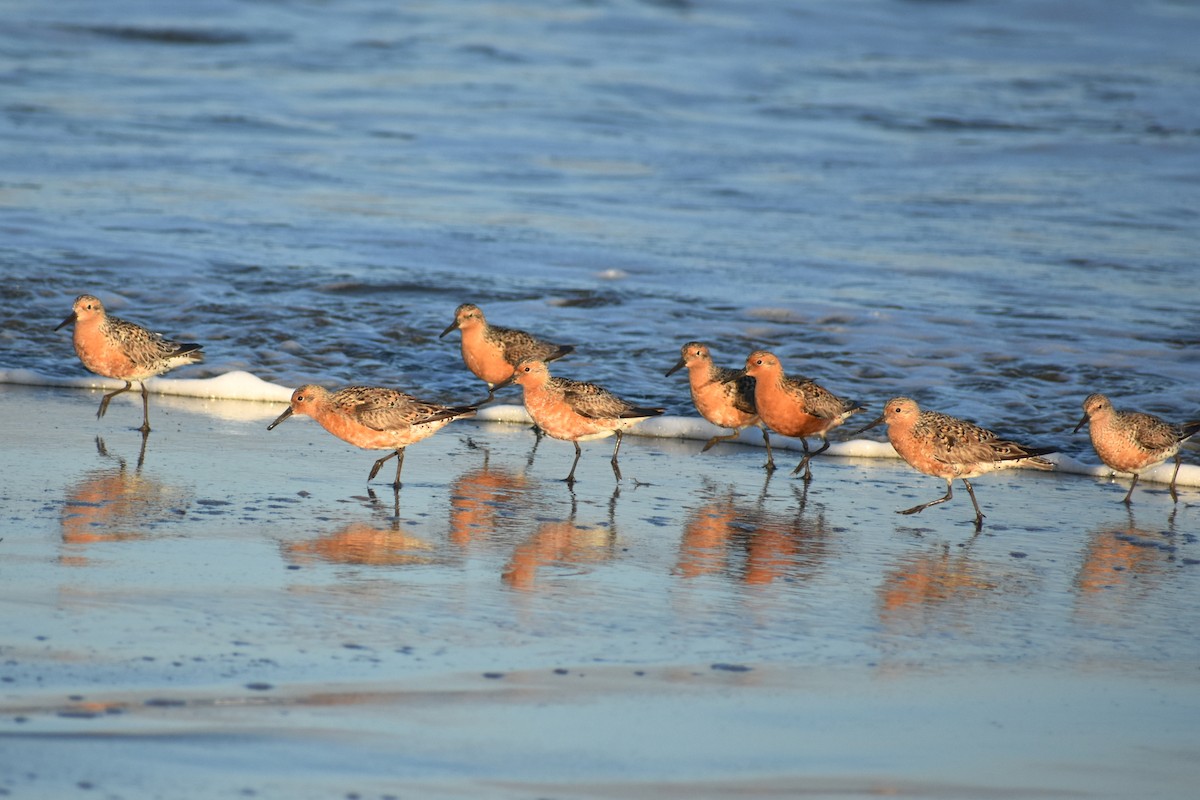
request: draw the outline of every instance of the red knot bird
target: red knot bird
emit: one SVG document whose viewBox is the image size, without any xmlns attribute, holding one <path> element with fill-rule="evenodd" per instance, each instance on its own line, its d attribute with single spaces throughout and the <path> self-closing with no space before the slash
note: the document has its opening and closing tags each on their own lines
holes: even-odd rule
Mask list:
<svg viewBox="0 0 1200 800">
<path fill-rule="evenodd" d="M 575 449 L 575 458 L 566 480 L 569 486 L 575 483 L 575 470 L 581 455 L 580 442 L 616 435 L 616 441 L 611 460 L 612 469 L 617 480 L 621 480 L 618 457 L 623 431 L 648 418 L 661 415 L 666 409 L 636 406 L 595 384 L 551 376 L 545 362 L 538 360 L 524 360 L 517 365 L 514 375 L 507 381 L 496 386 L 497 390 L 511 383 L 518 383 L 523 387 L 525 407 L 536 425 L 550 437 L 573 442 Z"/>
<path fill-rule="evenodd" d="M 103 417 L 112 398 L 131 389 L 133 382 L 140 382 L 144 415 L 141 432 L 149 433 L 147 379 L 167 372 L 178 367 L 201 362 L 204 356 L 201 344 L 176 342 L 134 323 L 107 314 L 101 301 L 93 295 L 83 294 L 75 298 L 72 313 L 57 326 L 55 330 L 74 323 L 73 344 L 79 359 L 88 370 L 101 376 L 125 381 L 124 387 L 103 395 L 96 418 Z"/>
<path fill-rule="evenodd" d="M 512 377 L 515 366 L 526 359 L 548 362 L 558 359 L 574 351 L 574 346 L 551 344 L 525 331 L 488 324 L 480 307 L 465 302 L 457 307 L 454 321 L 440 334 L 439 339 L 458 328 L 461 333 L 461 351 L 464 362 L 470 371 L 488 384 L 488 398 L 480 403 L 491 401 L 498 386 Z"/>
<path fill-rule="evenodd" d="M 919 472 L 944 479 L 947 484 L 946 496 L 896 513 L 910 515 L 952 499 L 952 481 L 962 479 L 976 511 L 975 526 L 980 529 L 984 518 L 969 479 L 997 470 L 1022 465 L 1044 470 L 1054 470 L 1054 464 L 1038 456 L 1054 452 L 1054 448 L 1033 448 L 1000 438 L 993 432 L 961 419 L 937 412 L 921 410 L 916 401 L 906 397 L 897 397 L 888 401 L 881 416 L 855 433 L 861 433 L 882 424 L 888 425 L 887 436 L 895 450 L 908 464 Z"/>
<path fill-rule="evenodd" d="M 864 407 L 854 402 L 840 398 L 808 378 L 786 376 L 778 358 L 772 353 L 761 350 L 752 353 L 747 359 L 744 373 L 755 379 L 755 406 L 762 422 L 772 430 L 782 435 L 800 438 L 804 449 L 804 456 L 791 474 L 795 475 L 804 470 L 804 481 L 811 481 L 810 459 L 829 448 L 827 435 L 852 415 L 863 411 Z M 811 452 L 806 438 L 815 436 L 823 440 L 820 448 Z"/>
<path fill-rule="evenodd" d="M 1074 433 L 1088 423 L 1091 442 L 1096 453 L 1105 464 L 1116 472 L 1133 474 L 1132 483 L 1123 501 L 1127 505 L 1131 504 L 1131 496 L 1142 472 L 1160 464 L 1174 456 L 1176 465 L 1169 485 L 1169 494 L 1174 502 L 1178 502 L 1175 484 L 1182 461 L 1181 444 L 1200 431 L 1200 421 L 1192 421 L 1177 425 L 1147 413 L 1116 410 L 1104 394 L 1092 393 L 1083 402 L 1084 415 L 1075 428 Z"/>
<path fill-rule="evenodd" d="M 362 449 L 395 451 L 375 461 L 367 480 L 373 480 L 384 463 L 391 458 L 397 458 L 396 478 L 392 486 L 399 489 L 405 448 L 432 435 L 455 419 L 473 416 L 477 412 L 475 406 L 448 406 L 422 401 L 396 389 L 374 386 L 350 386 L 331 392 L 321 386 L 309 384 L 297 388 L 291 396 L 290 405 L 267 429 L 272 430 L 293 414 L 309 415 L 331 434 Z"/>
<path fill-rule="evenodd" d="M 705 452 L 719 442 L 737 438 L 744 428 L 757 425 L 761 428 L 767 452 L 766 470 L 775 469 L 768 431 L 758 416 L 755 404 L 755 380 L 744 372 L 719 366 L 713 362 L 709 348 L 701 342 L 693 341 L 682 346 L 680 360 L 664 374 L 668 377 L 684 367 L 688 369 L 691 397 L 696 408 L 703 418 L 716 426 L 733 429 L 733 433 L 711 437 L 700 452 Z"/>
</svg>

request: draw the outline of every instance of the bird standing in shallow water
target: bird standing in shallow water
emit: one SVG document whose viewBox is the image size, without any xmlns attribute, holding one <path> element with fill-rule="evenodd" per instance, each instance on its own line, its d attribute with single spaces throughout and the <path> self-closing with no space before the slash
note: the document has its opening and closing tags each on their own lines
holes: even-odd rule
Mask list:
<svg viewBox="0 0 1200 800">
<path fill-rule="evenodd" d="M 267 429 L 272 430 L 292 414 L 309 415 L 330 433 L 347 442 L 363 449 L 395 451 L 377 460 L 370 471 L 368 481 L 374 479 L 385 461 L 397 457 L 396 479 L 392 487 L 399 488 L 405 447 L 429 437 L 455 419 L 473 416 L 477 409 L 473 406 L 446 406 L 422 401 L 396 389 L 374 386 L 349 386 L 332 393 L 322 387 L 309 384 L 297 388 L 291 396 L 290 405 Z"/>
<path fill-rule="evenodd" d="M 575 483 L 574 473 L 581 455 L 580 441 L 603 438 L 615 434 L 617 438 L 610 464 L 617 480 L 621 480 L 618 457 L 623 431 L 643 420 L 664 413 L 664 408 L 638 407 L 595 384 L 551 376 L 544 361 L 526 360 L 518 364 L 512 377 L 495 388 L 502 388 L 509 383 L 519 383 L 524 389 L 524 404 L 535 424 L 551 437 L 574 442 L 575 456 L 570 472 L 564 480 L 570 485 Z"/>
<path fill-rule="evenodd" d="M 1089 424 L 1089 433 L 1094 450 L 1103 462 L 1115 471 L 1133 474 L 1131 486 L 1123 501 L 1127 505 L 1131 505 L 1131 496 L 1142 472 L 1175 457 L 1175 467 L 1169 486 L 1169 494 L 1174 502 L 1178 502 L 1175 484 L 1182 461 L 1180 450 L 1182 443 L 1200 431 L 1200 420 L 1176 425 L 1151 414 L 1116 410 L 1106 395 L 1095 393 L 1088 396 L 1083 403 L 1084 415 L 1073 431 L 1077 433 L 1083 425 Z"/>
<path fill-rule="evenodd" d="M 100 299 L 85 293 L 75 299 L 72 313 L 57 326 L 55 330 L 74 323 L 73 342 L 76 353 L 85 367 L 95 374 L 124 381 L 125 386 L 103 396 L 96 417 L 103 418 L 112 397 L 130 390 L 134 381 L 141 383 L 144 417 L 140 430 L 144 434 L 149 433 L 147 379 L 162 374 L 178 367 L 201 362 L 204 357 L 201 344 L 175 342 L 134 323 L 107 314 Z"/>
<path fill-rule="evenodd" d="M 804 470 L 804 481 L 811 481 L 810 459 L 829 448 L 827 434 L 854 414 L 863 411 L 864 407 L 854 402 L 840 398 L 807 378 L 794 378 L 786 376 L 778 358 L 772 353 L 760 350 L 752 353 L 747 359 L 744 374 L 755 378 L 755 405 L 760 419 L 772 430 L 782 435 L 800 438 L 805 454 L 791 474 L 797 474 Z M 820 449 L 810 452 L 807 437 L 815 436 L 823 440 Z"/>
<path fill-rule="evenodd" d="M 1053 452 L 1054 448 L 1031 448 L 1000 438 L 994 433 L 964 420 L 934 411 L 923 411 L 915 401 L 906 397 L 897 397 L 888 401 L 881 416 L 855 433 L 860 433 L 886 423 L 888 439 L 899 455 L 911 466 L 920 472 L 945 479 L 948 491 L 944 497 L 897 512 L 904 515 L 916 514 L 931 506 L 949 501 L 952 497 L 952 481 L 957 478 L 963 480 L 976 512 L 975 526 L 980 529 L 984 517 L 968 479 L 997 470 L 1022 465 L 1044 470 L 1054 470 L 1054 464 L 1038 457 Z"/>
<path fill-rule="evenodd" d="M 551 344 L 525 331 L 488 324 L 479 306 L 465 302 L 457 307 L 454 321 L 439 335 L 440 339 L 457 328 L 461 333 L 461 351 L 464 362 L 470 371 L 488 384 L 489 394 L 480 404 L 491 401 L 498 386 L 512 377 L 515 366 L 523 360 L 529 359 L 550 362 L 573 352 L 575 346 Z"/>
<path fill-rule="evenodd" d="M 718 366 L 713 362 L 709 348 L 701 342 L 693 341 L 682 346 L 680 360 L 664 374 L 668 377 L 686 366 L 688 370 L 691 396 L 696 408 L 703 418 L 716 426 L 735 429 L 731 434 L 711 437 L 700 452 L 705 452 L 719 442 L 736 438 L 744 428 L 756 425 L 761 428 L 767 452 L 766 470 L 775 469 L 768 431 L 759 418 L 755 405 L 755 380 L 744 372 Z"/>
</svg>

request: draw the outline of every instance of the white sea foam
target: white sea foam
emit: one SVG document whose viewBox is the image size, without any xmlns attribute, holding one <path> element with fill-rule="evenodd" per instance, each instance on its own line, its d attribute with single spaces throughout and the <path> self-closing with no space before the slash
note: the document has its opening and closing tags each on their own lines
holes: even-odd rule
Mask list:
<svg viewBox="0 0 1200 800">
<path fill-rule="evenodd" d="M 287 403 L 294 389 L 265 381 L 249 372 L 232 371 L 212 378 L 198 379 L 155 378 L 147 382 L 151 393 L 220 402 L 181 405 L 193 410 L 232 420 L 259 419 L 277 412 L 258 403 Z M 713 436 L 729 432 L 698 417 L 663 416 L 646 420 L 628 431 L 626 435 L 706 441 Z M 46 376 L 30 370 L 0 370 L 0 384 L 7 384 L 110 390 L 122 387 L 123 382 L 96 376 L 66 379 Z M 889 442 L 864 439 L 834 441 L 822 456 L 858 458 L 899 458 Z M 1045 457 L 1055 464 L 1059 472 L 1108 478 L 1117 474 L 1107 466 L 1083 462 L 1064 454 L 1053 454 Z M 522 405 L 500 404 L 480 408 L 477 420 L 527 425 L 533 422 Z M 1174 469 L 1172 460 L 1142 474 L 1141 482 L 1169 483 Z M 1180 486 L 1200 486 L 1200 466 L 1184 463 L 1175 482 Z M 761 431 L 751 427 L 729 442 L 752 447 L 763 447 Z M 775 450 L 802 451 L 803 445 L 799 439 L 772 434 L 771 443 Z"/>
<path fill-rule="evenodd" d="M 160 378 L 149 379 L 146 383 L 150 392 L 155 394 L 231 400 L 275 402 L 289 402 L 292 389 L 267 382 L 248 372 L 242 371 L 232 371 L 215 377 L 202 379 Z M 110 390 L 121 388 L 125 382 L 96 376 L 76 378 L 61 378 L 46 376 L 31 370 L 0 370 L 0 384 L 8 384 Z"/>
<path fill-rule="evenodd" d="M 729 432 L 698 417 L 664 416 L 646 420 L 628 431 L 626 435 L 706 441 L 713 436 Z M 829 449 L 821 456 L 874 459 L 898 459 L 899 456 L 889 442 L 866 439 L 852 439 L 832 442 Z M 1045 458 L 1055 464 L 1058 472 L 1108 478 L 1114 476 L 1114 471 L 1102 464 L 1085 463 L 1064 454 L 1051 454 Z M 486 421 L 529 424 L 532 420 L 521 405 L 492 405 L 480 410 L 476 418 Z M 1174 465 L 1173 460 L 1142 474 L 1140 482 L 1170 483 Z M 1176 483 L 1180 486 L 1200 486 L 1200 466 L 1184 464 L 1180 469 Z M 758 428 L 749 428 L 728 442 L 753 447 L 764 447 L 761 433 Z M 803 451 L 803 445 L 799 439 L 772 434 L 771 443 L 774 450 Z M 810 447 L 819 445 L 814 439 Z"/>
</svg>

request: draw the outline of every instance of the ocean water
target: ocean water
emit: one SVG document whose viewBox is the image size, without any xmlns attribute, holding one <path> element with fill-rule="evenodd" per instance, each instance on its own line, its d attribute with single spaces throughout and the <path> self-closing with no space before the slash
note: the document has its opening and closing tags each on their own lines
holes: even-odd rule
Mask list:
<svg viewBox="0 0 1200 800">
<path fill-rule="evenodd" d="M 663 377 L 688 339 L 709 341 L 719 362 L 735 367 L 756 347 L 777 351 L 790 373 L 803 373 L 875 410 L 898 393 L 1095 464 L 1084 434 L 1070 435 L 1089 392 L 1180 421 L 1200 413 L 1200 290 L 1195 279 L 1200 220 L 1200 5 L 1188 2 L 766 2 L 666 0 L 414 3 L 199 0 L 188 4 L 7 1 L 0 33 L 0 367 L 5 381 L 58 383 L 87 377 L 59 323 L 79 292 L 97 293 L 114 313 L 207 348 L 207 363 L 171 375 L 219 397 L 277 397 L 299 383 L 382 383 L 445 402 L 477 399 L 481 386 L 461 365 L 456 334 L 438 339 L 460 302 L 477 302 L 494 323 L 527 329 L 579 348 L 553 371 L 666 407 L 672 417 L 694 419 L 684 376 Z"/>
</svg>

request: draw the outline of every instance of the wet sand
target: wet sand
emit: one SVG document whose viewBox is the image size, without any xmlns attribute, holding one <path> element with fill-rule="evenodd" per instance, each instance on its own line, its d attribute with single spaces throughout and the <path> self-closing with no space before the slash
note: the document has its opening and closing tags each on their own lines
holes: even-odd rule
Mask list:
<svg viewBox="0 0 1200 800">
<path fill-rule="evenodd" d="M 369 797 L 574 798 L 645 797 L 1191 797 L 1200 781 L 1200 647 L 1194 598 L 1200 588 L 1200 489 L 1182 486 L 1177 507 L 1161 485 L 1139 485 L 1131 513 L 1119 502 L 1127 486 L 1078 475 L 1005 472 L 975 481 L 987 521 L 977 536 L 966 492 L 913 518 L 894 511 L 942 495 L 945 486 L 892 460 L 821 457 L 809 490 L 788 475 L 794 454 L 777 454 L 785 468 L 766 477 L 761 449 L 730 444 L 698 456 L 700 442 L 626 437 L 619 489 L 608 465 L 612 440 L 586 443 L 573 493 L 562 482 L 574 452 L 568 443 L 535 440 L 524 425 L 459 421 L 407 453 L 401 492 L 365 480 L 376 455 L 344 445 L 305 418 L 265 431 L 282 405 L 151 396 L 151 433 L 141 451 L 139 398 L 119 396 L 103 421 L 93 418 L 100 394 L 72 389 L 1 386 L 3 508 L 0 661 L 0 793 L 15 797 Z"/>
</svg>

